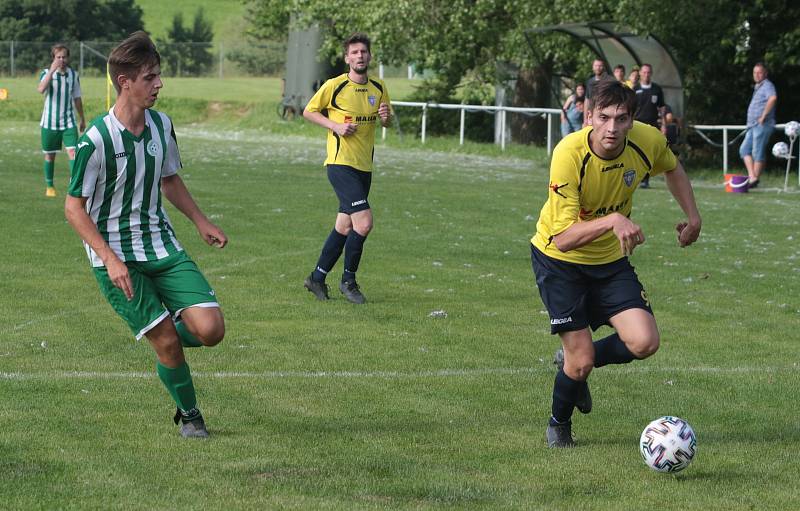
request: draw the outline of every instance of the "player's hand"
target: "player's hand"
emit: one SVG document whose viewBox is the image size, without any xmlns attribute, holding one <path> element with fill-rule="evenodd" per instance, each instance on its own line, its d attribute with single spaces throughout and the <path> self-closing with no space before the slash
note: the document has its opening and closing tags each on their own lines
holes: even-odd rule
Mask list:
<svg viewBox="0 0 800 511">
<path fill-rule="evenodd" d="M 701 226 L 700 222 L 681 222 L 676 225 L 676 230 L 678 234 L 678 241 L 681 247 L 685 247 L 694 243 L 699 237 Z"/>
<path fill-rule="evenodd" d="M 391 116 L 391 111 L 388 103 L 381 103 L 378 110 L 378 114 L 381 119 L 382 124 L 386 124 Z"/>
<path fill-rule="evenodd" d="M 619 214 L 612 230 L 619 241 L 622 253 L 626 256 L 632 255 L 635 247 L 645 242 L 645 237 L 640 226 L 639 226 L 623 215 Z"/>
<path fill-rule="evenodd" d="M 49 71 L 51 74 L 53 73 L 60 68 L 60 64 L 58 60 L 54 59 L 50 66 Z"/>
<path fill-rule="evenodd" d="M 114 286 L 120 289 L 125 295 L 128 301 L 132 300 L 134 293 L 133 285 L 127 266 L 116 256 L 108 261 L 104 261 L 109 279 L 110 279 Z"/>
<path fill-rule="evenodd" d="M 203 224 L 198 226 L 198 231 L 203 239 L 208 245 L 217 247 L 218 248 L 223 248 L 227 245 L 228 239 L 224 232 L 219 227 L 209 222 Z"/>
<path fill-rule="evenodd" d="M 341 136 L 346 136 L 354 134 L 357 130 L 358 126 L 357 124 L 349 123 L 336 123 L 333 129 L 334 132 Z"/>
</svg>

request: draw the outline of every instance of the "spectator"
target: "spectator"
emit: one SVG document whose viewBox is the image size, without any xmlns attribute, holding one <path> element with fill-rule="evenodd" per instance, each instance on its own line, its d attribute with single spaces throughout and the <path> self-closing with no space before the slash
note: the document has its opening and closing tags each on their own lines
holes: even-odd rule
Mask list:
<svg viewBox="0 0 800 511">
<path fill-rule="evenodd" d="M 675 147 L 678 142 L 680 131 L 679 119 L 674 116 L 670 105 L 665 104 L 664 111 L 664 115 L 662 119 L 662 131 L 665 135 L 669 146 L 673 153 L 677 154 Z"/>
<path fill-rule="evenodd" d="M 585 94 L 586 99 L 591 100 L 592 94 L 592 90 L 595 84 L 607 77 L 605 65 L 604 61 L 600 59 L 594 59 L 592 66 L 593 75 L 586 80 L 586 96 Z M 588 121 L 587 114 L 585 112 L 583 125 L 587 125 Z M 584 110 L 588 113 L 588 108 Z"/>
<path fill-rule="evenodd" d="M 754 91 L 747 112 L 747 129 L 745 137 L 740 147 L 740 155 L 744 161 L 749 177 L 749 188 L 758 187 L 760 175 L 765 167 L 766 157 L 766 148 L 775 125 L 775 107 L 777 100 L 776 90 L 773 83 L 767 77 L 768 71 L 763 63 L 757 62 L 753 69 Z"/>
<path fill-rule="evenodd" d="M 621 64 L 619 64 L 613 68 L 613 74 L 616 80 L 622 83 L 626 83 L 625 76 L 625 66 Z"/>
<path fill-rule="evenodd" d="M 659 126 L 660 120 L 663 117 L 665 104 L 662 90 L 660 86 L 652 81 L 652 66 L 646 63 L 641 66 L 640 73 L 640 81 L 633 89 L 636 95 L 637 103 L 637 107 L 635 115 L 635 120 L 642 122 L 661 129 L 662 134 L 666 134 L 666 126 Z M 643 179 L 640 187 L 645 188 L 649 188 L 649 175 Z"/>
<path fill-rule="evenodd" d="M 583 124 L 583 106 L 585 95 L 585 86 L 582 84 L 576 84 L 575 93 L 569 96 L 562 106 L 561 119 L 561 130 L 562 138 L 567 135 L 582 128 Z"/>
<path fill-rule="evenodd" d="M 625 83 L 632 89 L 639 83 L 640 74 L 640 70 L 639 66 L 634 65 L 628 77 L 628 79 Z"/>
</svg>

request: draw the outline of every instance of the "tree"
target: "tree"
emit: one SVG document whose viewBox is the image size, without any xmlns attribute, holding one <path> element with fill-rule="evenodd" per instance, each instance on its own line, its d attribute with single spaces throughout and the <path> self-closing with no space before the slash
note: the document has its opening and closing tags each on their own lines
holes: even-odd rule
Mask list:
<svg viewBox="0 0 800 511">
<path fill-rule="evenodd" d="M 252 35 L 273 40 L 286 37 L 290 14 L 294 13 L 299 23 L 318 24 L 326 34 L 322 53 L 330 58 L 340 53 L 339 42 L 353 30 L 366 30 L 374 40 L 373 51 L 383 63 L 396 64 L 414 63 L 418 68 L 433 70 L 436 78 L 419 88 L 419 99 L 442 101 L 453 99 L 465 77 L 493 84 L 509 78 L 498 75 L 498 62 L 518 70 L 513 97 L 515 106 L 543 106 L 541 101 L 548 96 L 551 75 L 560 73 L 581 81 L 590 74 L 591 55 L 588 50 L 566 36 L 555 34 L 534 37 L 535 51 L 527 44 L 526 29 L 569 22 L 614 20 L 642 35 L 654 34 L 670 48 L 683 75 L 688 122 L 741 122 L 752 87 L 751 68 L 756 60 L 766 60 L 779 92 L 778 120 L 800 117 L 800 98 L 789 95 L 800 83 L 800 9 L 791 0 L 755 0 L 747 3 L 734 0 L 563 0 L 397 0 L 390 2 L 375 0 L 328 2 L 321 0 L 249 0 Z M 541 121 L 517 122 L 516 139 L 522 133 L 532 133 L 534 141 Z"/>
<path fill-rule="evenodd" d="M 44 67 L 49 56 L 50 45 L 56 42 L 93 41 L 119 41 L 134 31 L 143 29 L 142 10 L 131 0 L 0 0 L 0 41 L 20 41 L 37 42 L 42 44 L 21 46 L 15 49 L 15 66 L 18 71 L 31 72 Z M 0 68 L 7 68 L 9 56 L 4 54 L 0 56 Z"/>
<path fill-rule="evenodd" d="M 192 75 L 197 76 L 207 73 L 214 63 L 214 55 L 211 51 L 213 38 L 213 29 L 210 21 L 205 18 L 204 11 L 201 6 L 195 13 L 191 28 L 185 27 L 183 23 L 183 15 L 179 12 L 174 15 L 171 26 L 168 31 L 166 39 L 159 39 L 159 47 L 165 66 L 165 71 L 174 76 Z"/>
</svg>

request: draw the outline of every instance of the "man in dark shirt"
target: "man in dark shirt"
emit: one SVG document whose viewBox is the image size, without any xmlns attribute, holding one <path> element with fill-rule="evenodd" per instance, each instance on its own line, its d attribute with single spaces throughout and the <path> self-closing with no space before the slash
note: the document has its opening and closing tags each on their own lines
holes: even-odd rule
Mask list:
<svg viewBox="0 0 800 511">
<path fill-rule="evenodd" d="M 634 86 L 634 91 L 636 95 L 637 105 L 635 116 L 635 120 L 642 122 L 661 129 L 663 134 L 666 135 L 666 126 L 659 124 L 664 115 L 665 105 L 663 91 L 660 86 L 652 81 L 652 65 L 645 63 L 640 67 L 640 80 L 638 84 Z M 649 188 L 649 175 L 640 184 L 640 188 Z"/>
</svg>

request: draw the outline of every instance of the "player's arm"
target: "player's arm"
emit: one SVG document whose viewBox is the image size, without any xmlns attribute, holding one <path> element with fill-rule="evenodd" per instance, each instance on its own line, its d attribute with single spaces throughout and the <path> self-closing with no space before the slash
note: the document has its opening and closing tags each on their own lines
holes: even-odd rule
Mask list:
<svg viewBox="0 0 800 511">
<path fill-rule="evenodd" d="M 678 234 L 678 240 L 681 247 L 689 246 L 698 239 L 700 233 L 702 221 L 697 207 L 690 180 L 680 162 L 677 162 L 677 166 L 671 171 L 665 173 L 665 179 L 669 190 L 687 217 L 686 221 L 681 222 L 676 225 L 676 230 Z"/>
<path fill-rule="evenodd" d="M 88 244 L 103 262 L 108 274 L 109 278 L 116 287 L 122 290 L 128 300 L 133 299 L 133 285 L 127 267 L 112 250 L 97 229 L 96 225 L 88 215 L 85 208 L 88 197 L 75 197 L 68 194 L 65 201 L 65 216 L 68 222 L 84 242 Z"/>
<path fill-rule="evenodd" d="M 228 241 L 227 237 L 221 229 L 207 219 L 196 203 L 178 174 L 174 174 L 167 176 L 161 178 L 161 190 L 164 196 L 182 213 L 193 222 L 201 236 L 207 244 L 221 248 L 225 246 Z"/>
<path fill-rule="evenodd" d="M 47 90 L 52 79 L 53 74 L 59 67 L 55 59 L 54 59 L 50 67 L 44 74 L 40 80 L 37 89 L 40 94 L 44 94 Z"/>
<path fill-rule="evenodd" d="M 304 118 L 316 124 L 332 131 L 341 136 L 347 136 L 356 132 L 357 128 L 357 124 L 347 123 L 337 123 L 331 120 L 319 112 L 306 109 L 303 113 Z"/>
<path fill-rule="evenodd" d="M 771 95 L 768 99 L 763 111 L 762 115 L 758 118 L 758 123 L 762 125 L 765 121 L 770 112 L 772 111 L 775 106 L 777 101 L 777 95 Z"/>
<path fill-rule="evenodd" d="M 640 227 L 622 214 L 616 212 L 599 218 L 588 221 L 577 222 L 553 238 L 553 242 L 560 251 L 565 252 L 579 248 L 592 242 L 609 231 L 613 231 L 620 242 L 622 253 L 626 255 L 631 255 L 635 247 L 646 240 Z"/>
</svg>

